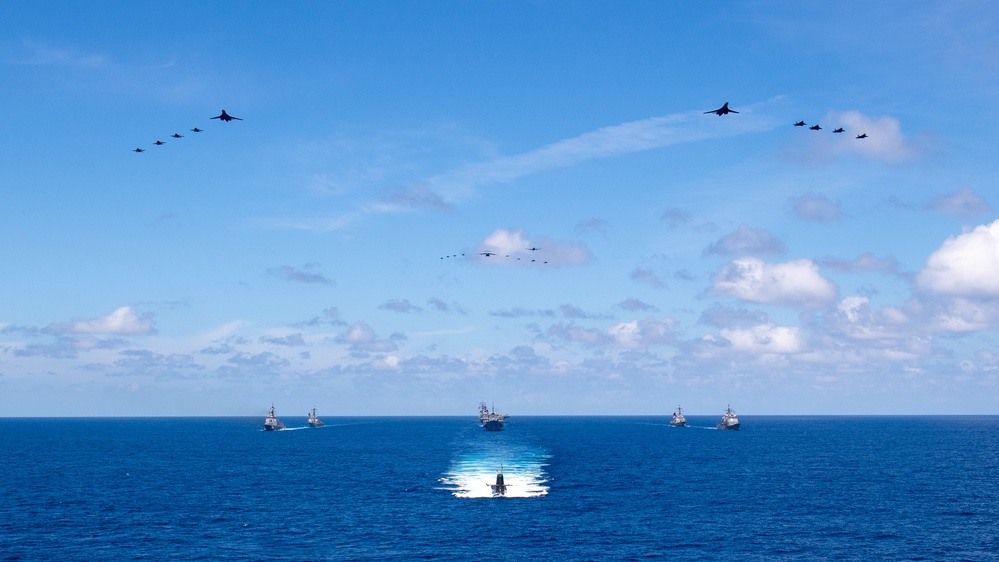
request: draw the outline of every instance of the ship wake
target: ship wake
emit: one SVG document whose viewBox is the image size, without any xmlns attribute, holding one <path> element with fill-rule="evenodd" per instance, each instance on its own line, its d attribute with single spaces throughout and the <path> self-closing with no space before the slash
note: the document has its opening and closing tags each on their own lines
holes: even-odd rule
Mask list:
<svg viewBox="0 0 999 562">
<path fill-rule="evenodd" d="M 546 495 L 548 491 L 545 469 L 549 455 L 543 451 L 534 449 L 512 450 L 503 447 L 460 454 L 454 459 L 447 473 L 439 480 L 442 489 L 451 491 L 456 498 L 487 498 L 500 496 L 514 498 L 540 497 Z M 502 494 L 495 492 L 492 485 L 496 483 L 497 470 L 502 469 L 506 490 Z"/>
</svg>

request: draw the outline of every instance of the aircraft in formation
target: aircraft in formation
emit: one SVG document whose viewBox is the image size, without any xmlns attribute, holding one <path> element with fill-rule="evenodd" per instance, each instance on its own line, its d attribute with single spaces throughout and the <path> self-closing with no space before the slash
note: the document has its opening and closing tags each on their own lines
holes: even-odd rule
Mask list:
<svg viewBox="0 0 999 562">
<path fill-rule="evenodd" d="M 725 102 L 720 108 L 704 112 L 704 114 L 714 114 L 721 116 L 731 113 L 735 113 L 738 114 L 739 112 L 729 108 L 729 102 Z M 822 128 L 818 123 L 809 127 L 810 130 L 817 131 L 822 130 Z M 807 125 L 804 121 L 798 121 L 792 124 L 797 127 L 803 127 Z M 833 133 L 844 133 L 845 129 L 841 127 L 832 130 Z M 864 133 L 855 137 L 857 139 L 866 139 L 868 134 Z"/>
<path fill-rule="evenodd" d="M 722 107 L 714 110 L 704 112 L 704 114 L 715 114 L 719 116 L 725 115 L 729 113 L 734 113 L 738 114 L 740 112 L 729 109 L 729 102 L 725 102 Z"/>
<path fill-rule="evenodd" d="M 229 122 L 233 120 L 244 120 L 241 118 L 232 116 L 227 113 L 225 109 L 222 109 L 220 115 L 209 118 L 212 119 L 219 119 L 220 121 Z M 180 139 L 185 137 L 178 133 L 175 133 L 170 136 L 175 139 Z M 203 130 L 195 126 L 194 128 L 190 129 L 192 132 L 199 133 L 203 131 Z M 164 141 L 158 140 L 152 144 L 159 146 L 166 144 Z M 145 152 L 145 149 L 137 148 L 132 151 L 138 153 Z"/>
<path fill-rule="evenodd" d="M 222 121 L 229 122 L 233 120 L 242 120 L 242 118 L 231 116 L 222 108 L 220 115 L 210 118 L 213 119 L 219 119 Z"/>
<path fill-rule="evenodd" d="M 477 253 L 477 255 L 487 258 L 500 255 L 497 252 L 487 251 Z M 443 256 L 439 259 L 443 260 L 453 258 L 462 257 L 467 254 L 464 253 Z M 525 249 L 532 252 L 534 252 L 541 250 L 541 248 L 533 247 Z M 516 257 L 516 261 L 522 261 L 522 258 Z M 531 262 L 535 263 L 539 260 L 531 259 Z M 509 258 L 511 257 L 508 253 L 504 258 Z M 549 261 L 542 261 L 543 264 L 547 264 Z"/>
</svg>

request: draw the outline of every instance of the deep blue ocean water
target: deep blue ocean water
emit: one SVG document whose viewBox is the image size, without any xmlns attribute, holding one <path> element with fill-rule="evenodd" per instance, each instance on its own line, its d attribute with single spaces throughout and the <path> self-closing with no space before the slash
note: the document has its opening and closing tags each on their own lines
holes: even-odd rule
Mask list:
<svg viewBox="0 0 999 562">
<path fill-rule="evenodd" d="M 827 560 L 999 560 L 999 417 L 741 417 L 742 431 L 713 431 L 716 417 L 687 416 L 692 428 L 669 428 L 665 417 L 512 417 L 503 432 L 486 432 L 471 418 L 325 418 L 326 428 L 262 432 L 262 418 L 0 419 L 0 453 L 5 475 L 0 481 L 0 559 L 5 560 Z M 488 486 L 502 464 L 509 497 L 493 498 Z M 305 426 L 305 418 L 281 417 L 290 428 Z"/>
</svg>

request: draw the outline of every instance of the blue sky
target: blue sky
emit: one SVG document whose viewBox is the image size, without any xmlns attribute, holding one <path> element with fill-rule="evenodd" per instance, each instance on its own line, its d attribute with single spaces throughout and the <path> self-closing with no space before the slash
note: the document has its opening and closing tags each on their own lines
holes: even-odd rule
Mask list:
<svg viewBox="0 0 999 562">
<path fill-rule="evenodd" d="M 473 415 L 480 400 L 514 415 L 613 414 L 668 415 L 679 403 L 688 413 L 718 415 L 729 404 L 741 414 L 999 414 L 999 224 L 994 147 L 999 69 L 999 9 L 991 2 L 483 2 L 315 2 L 9 3 L 0 24 L 0 231 L 4 244 L 0 284 L 0 399 L 3 415 L 262 415 L 273 402 L 280 416 L 303 415 L 314 405 L 327 415 Z M 739 114 L 703 114 L 727 101 Z M 243 121 L 210 120 L 223 108 Z"/>
</svg>

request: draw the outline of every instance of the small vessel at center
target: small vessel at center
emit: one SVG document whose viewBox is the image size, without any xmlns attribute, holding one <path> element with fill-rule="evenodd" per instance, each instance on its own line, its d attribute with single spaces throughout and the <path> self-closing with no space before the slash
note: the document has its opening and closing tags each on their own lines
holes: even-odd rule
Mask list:
<svg viewBox="0 0 999 562">
<path fill-rule="evenodd" d="M 504 476 L 501 464 L 501 469 L 497 470 L 496 480 L 496 484 L 489 484 L 493 492 L 494 496 L 500 496 L 505 495 L 507 487 L 504 480 Z"/>
<path fill-rule="evenodd" d="M 272 402 L 272 407 L 271 407 L 267 416 L 264 423 L 264 429 L 267 431 L 276 431 L 285 429 L 285 424 L 276 417 L 274 404 Z"/>
<path fill-rule="evenodd" d="M 740 430 L 740 423 L 735 412 L 729 406 L 723 415 L 720 422 L 717 426 L 717 429 L 736 430 Z"/>
<path fill-rule="evenodd" d="M 682 412 L 682 408 L 678 406 L 676 412 L 672 416 L 670 423 L 669 422 L 670 427 L 686 427 L 686 420 Z"/>
<path fill-rule="evenodd" d="M 481 402 L 480 405 L 480 415 L 479 413 L 480 422 L 487 431 L 499 431 L 503 429 L 504 421 L 510 415 L 496 413 L 494 408 L 491 412 L 485 402 Z"/>
<path fill-rule="evenodd" d="M 309 413 L 308 420 L 308 426 L 315 428 L 319 428 L 324 426 L 324 422 L 318 419 L 315 406 Z"/>
</svg>

